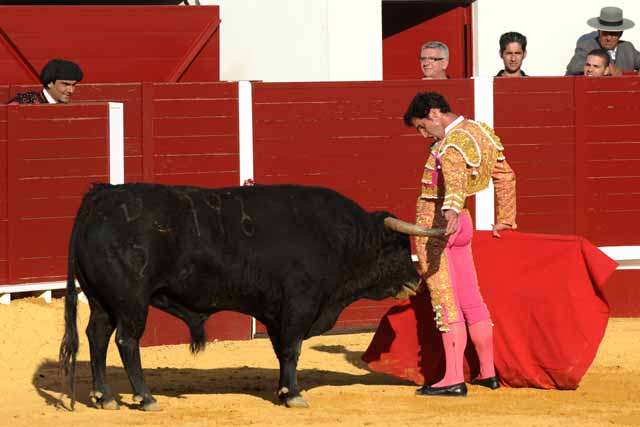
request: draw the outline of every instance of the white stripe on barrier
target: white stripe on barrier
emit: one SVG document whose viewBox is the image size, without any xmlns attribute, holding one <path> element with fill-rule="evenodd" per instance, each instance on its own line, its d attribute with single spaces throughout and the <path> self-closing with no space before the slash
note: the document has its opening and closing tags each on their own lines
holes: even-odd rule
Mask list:
<svg viewBox="0 0 640 427">
<path fill-rule="evenodd" d="M 112 184 L 124 184 L 124 107 L 122 103 L 118 102 L 109 102 L 109 182 Z"/>
<path fill-rule="evenodd" d="M 481 121 L 492 127 L 493 127 L 494 118 L 493 77 L 473 77 L 474 85 L 474 120 Z M 490 181 L 489 187 L 479 192 L 475 196 L 476 205 L 475 220 L 475 228 L 478 230 L 491 230 L 495 215 L 494 200 L 494 189 L 492 181 Z"/>
<path fill-rule="evenodd" d="M 619 263 L 618 270 L 640 269 L 640 246 L 605 246 L 598 248 L 601 250 L 611 258 Z"/>
<path fill-rule="evenodd" d="M 0 304 L 10 304 L 11 300 L 11 296 L 13 293 L 34 292 L 40 292 L 38 296 L 39 298 L 43 298 L 47 303 L 51 303 L 52 299 L 52 295 L 51 291 L 54 290 L 66 289 L 66 281 L 56 281 L 54 282 L 48 282 L 28 283 L 12 285 L 0 285 Z M 83 292 L 79 291 L 78 294 L 78 299 L 83 302 L 88 302 Z M 80 287 L 79 284 L 76 280 L 76 288 Z"/>
<path fill-rule="evenodd" d="M 240 185 L 244 184 L 246 180 L 254 180 L 253 148 L 253 128 L 252 105 L 252 86 L 250 81 L 238 81 L 238 88 L 239 134 L 240 180 Z"/>
</svg>

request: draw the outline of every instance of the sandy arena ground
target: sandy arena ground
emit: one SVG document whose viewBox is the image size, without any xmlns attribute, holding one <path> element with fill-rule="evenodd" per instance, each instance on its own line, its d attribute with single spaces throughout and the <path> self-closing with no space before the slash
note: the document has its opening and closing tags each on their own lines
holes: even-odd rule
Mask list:
<svg viewBox="0 0 640 427">
<path fill-rule="evenodd" d="M 122 407 L 118 412 L 91 408 L 88 396 L 91 380 L 87 342 L 83 332 L 88 318 L 88 306 L 80 303 L 78 325 L 82 332 L 78 362 L 78 402 L 74 413 L 55 406 L 61 394 L 56 361 L 60 338 L 63 333 L 63 299 L 57 299 L 51 304 L 32 298 L 24 298 L 0 307 L 0 322 L 2 333 L 0 340 L 0 396 L 0 426 L 68 426 L 139 425 L 162 426 L 260 425 L 433 426 L 444 425 L 467 426 L 640 426 L 640 319 L 612 319 L 596 359 L 577 391 L 549 391 L 533 389 L 502 389 L 494 391 L 470 385 L 468 398 L 427 398 L 414 396 L 415 385 L 384 375 L 370 372 L 359 358 L 373 335 L 368 333 L 316 337 L 305 342 L 299 366 L 299 381 L 311 409 L 289 409 L 275 404 L 274 393 L 277 384 L 278 366 L 268 339 L 211 343 L 198 357 L 191 356 L 186 346 L 168 346 L 142 349 L 143 366 L 148 383 L 163 410 L 151 413 L 139 411 L 131 398 L 131 391 L 115 346 L 111 343 L 108 360 L 108 378 L 113 392 L 120 396 Z"/>
</svg>

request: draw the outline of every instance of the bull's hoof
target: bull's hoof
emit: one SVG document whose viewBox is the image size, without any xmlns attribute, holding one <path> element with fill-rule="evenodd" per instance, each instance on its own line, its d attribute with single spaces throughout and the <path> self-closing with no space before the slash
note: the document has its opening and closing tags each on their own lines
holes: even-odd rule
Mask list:
<svg viewBox="0 0 640 427">
<path fill-rule="evenodd" d="M 296 396 L 285 400 L 285 406 L 291 408 L 309 408 L 309 404 L 308 403 L 305 399 L 300 396 Z"/>
<path fill-rule="evenodd" d="M 96 407 L 97 406 L 102 409 L 109 410 L 118 410 L 120 409 L 120 405 L 118 403 L 115 399 L 110 399 L 112 400 L 103 401 L 96 403 Z"/>
<path fill-rule="evenodd" d="M 90 394 L 90 398 L 96 408 L 100 409 L 111 410 L 119 410 L 120 406 L 116 400 L 112 397 L 105 397 L 103 393 L 99 391 L 92 391 Z"/>
<path fill-rule="evenodd" d="M 154 412 L 161 411 L 162 409 L 158 403 L 157 401 L 153 401 L 142 405 L 141 409 L 144 411 Z"/>
<path fill-rule="evenodd" d="M 161 409 L 160 405 L 159 405 L 155 399 L 151 398 L 147 399 L 147 401 L 145 401 L 144 397 L 136 394 L 132 398 L 134 402 L 139 403 L 141 404 L 140 409 L 146 411 L 160 411 Z"/>
</svg>

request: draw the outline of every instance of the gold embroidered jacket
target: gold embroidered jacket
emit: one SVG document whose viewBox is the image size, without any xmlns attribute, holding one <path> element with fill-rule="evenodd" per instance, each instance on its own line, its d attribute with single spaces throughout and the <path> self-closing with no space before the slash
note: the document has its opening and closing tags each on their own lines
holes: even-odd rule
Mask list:
<svg viewBox="0 0 640 427">
<path fill-rule="evenodd" d="M 515 230 L 516 224 L 515 174 L 507 162 L 503 153 L 504 149 L 499 138 L 489 126 L 484 123 L 470 120 L 463 120 L 446 134 L 444 138 L 433 145 L 424 170 L 420 199 L 443 199 L 442 211 L 451 209 L 459 213 L 464 206 L 466 197 L 487 188 L 492 177 L 495 190 L 496 212 L 496 221 L 511 225 Z"/>
</svg>

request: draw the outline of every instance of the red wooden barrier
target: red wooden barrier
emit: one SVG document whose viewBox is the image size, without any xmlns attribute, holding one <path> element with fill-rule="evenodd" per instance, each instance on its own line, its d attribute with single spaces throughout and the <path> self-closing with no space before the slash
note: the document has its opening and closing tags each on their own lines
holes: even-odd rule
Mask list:
<svg viewBox="0 0 640 427">
<path fill-rule="evenodd" d="M 67 236 L 57 224 L 70 220 L 84 190 L 81 181 L 64 186 L 70 193 L 57 193 L 42 176 L 55 177 L 54 173 L 81 174 L 95 167 L 96 160 L 79 161 L 69 160 L 83 156 L 95 158 L 96 118 L 86 119 L 95 125 L 66 126 L 64 120 L 48 120 L 65 111 L 82 114 L 102 104 L 83 106 L 78 102 L 98 99 L 125 102 L 126 181 L 138 180 L 217 187 L 238 184 L 238 83 L 132 84 L 82 84 L 76 93 L 75 103 L 66 106 L 0 107 L 0 166 L 10 174 L 0 178 L 0 281 L 11 283 L 20 280 L 50 280 L 63 277 Z M 534 78 L 495 81 L 495 126 L 506 147 L 509 160 L 518 174 L 519 225 L 524 232 L 581 233 L 598 245 L 637 245 L 638 225 L 630 220 L 639 208 L 636 193 L 639 125 L 635 116 L 637 78 L 610 79 Z M 255 180 L 259 183 L 295 183 L 329 186 L 357 200 L 368 210 L 389 210 L 404 219 L 413 220 L 415 200 L 428 142 L 402 123 L 402 116 L 412 96 L 420 90 L 442 91 L 458 114 L 474 117 L 473 80 L 408 81 L 317 83 L 253 83 L 254 153 Z M 638 314 L 628 303 L 636 291 L 639 270 L 618 271 L 607 289 L 614 315 Z M 373 326 L 392 302 L 359 301 L 342 314 L 338 328 Z M 166 315 L 153 311 L 144 344 L 187 342 L 188 332 L 178 321 L 166 322 Z M 207 328 L 213 338 L 246 338 L 249 333 L 249 317 L 222 313 Z M 44 252 L 22 243 L 15 236 L 33 237 L 32 230 L 38 231 Z M 67 129 L 82 131 L 89 143 L 76 145 Z M 0 95 L 7 99 L 20 88 L 0 86 Z M 58 201 L 65 197 L 75 198 L 74 203 L 42 203 L 46 198 Z M 36 217 L 46 221 L 47 226 L 25 226 Z M 53 151 L 44 138 L 61 138 Z M 8 142 L 19 135 L 19 145 Z M 11 220 L 23 221 L 13 228 Z M 39 179 L 48 184 L 33 184 Z"/>
<path fill-rule="evenodd" d="M 633 77 L 609 79 L 551 78 L 495 79 L 495 127 L 506 148 L 508 157 L 518 176 L 518 223 L 521 230 L 527 232 L 562 233 L 582 235 L 598 246 L 638 246 L 640 203 L 640 195 L 637 190 L 640 185 L 640 119 L 637 114 L 637 106 L 640 101 L 640 79 Z M 618 270 L 605 289 L 612 306 L 612 315 L 640 315 L 640 308 L 631 309 L 628 299 L 637 294 L 640 281 L 640 270 Z"/>
<path fill-rule="evenodd" d="M 184 84 L 145 84 L 144 95 L 146 104 L 143 112 L 145 167 L 144 180 L 167 184 L 194 185 L 209 187 L 219 187 L 239 185 L 239 164 L 238 83 L 186 83 Z"/>
<path fill-rule="evenodd" d="M 0 107 L 3 124 L 0 131 L 2 146 L 3 186 L 3 225 L 0 236 L 0 245 L 3 249 L 2 262 L 4 266 L 1 279 L 5 283 L 20 283 L 36 281 L 61 280 L 64 275 L 68 240 L 71 224 L 82 196 L 92 182 L 109 180 L 109 149 L 108 134 L 109 112 L 107 103 L 89 105 L 78 104 L 55 106 L 6 106 Z"/>
<path fill-rule="evenodd" d="M 469 80 L 435 81 L 427 83 L 413 80 L 409 81 L 318 83 L 254 83 L 254 153 L 255 179 L 257 183 L 293 183 L 328 186 L 356 200 L 367 210 L 387 210 L 408 221 L 415 220 L 415 201 L 419 191 L 419 183 L 427 155 L 428 141 L 403 124 L 402 117 L 411 99 L 418 91 L 433 90 L 442 92 L 451 103 L 454 110 L 466 116 L 473 116 L 473 82 Z M 377 323 L 392 301 L 375 301 L 363 300 L 353 304 L 339 318 L 336 328 L 371 326 Z M 258 332 L 265 332 L 264 326 L 258 325 Z"/>
<path fill-rule="evenodd" d="M 219 6 L 188 7 L 172 6 L 1 6 L 0 11 L 0 57 L 0 84 L 21 84 L 38 83 L 37 75 L 48 60 L 55 58 L 65 58 L 78 62 L 85 74 L 85 83 L 119 82 L 168 82 L 219 81 Z M 73 23 L 60 32 L 60 23 Z"/>
</svg>

